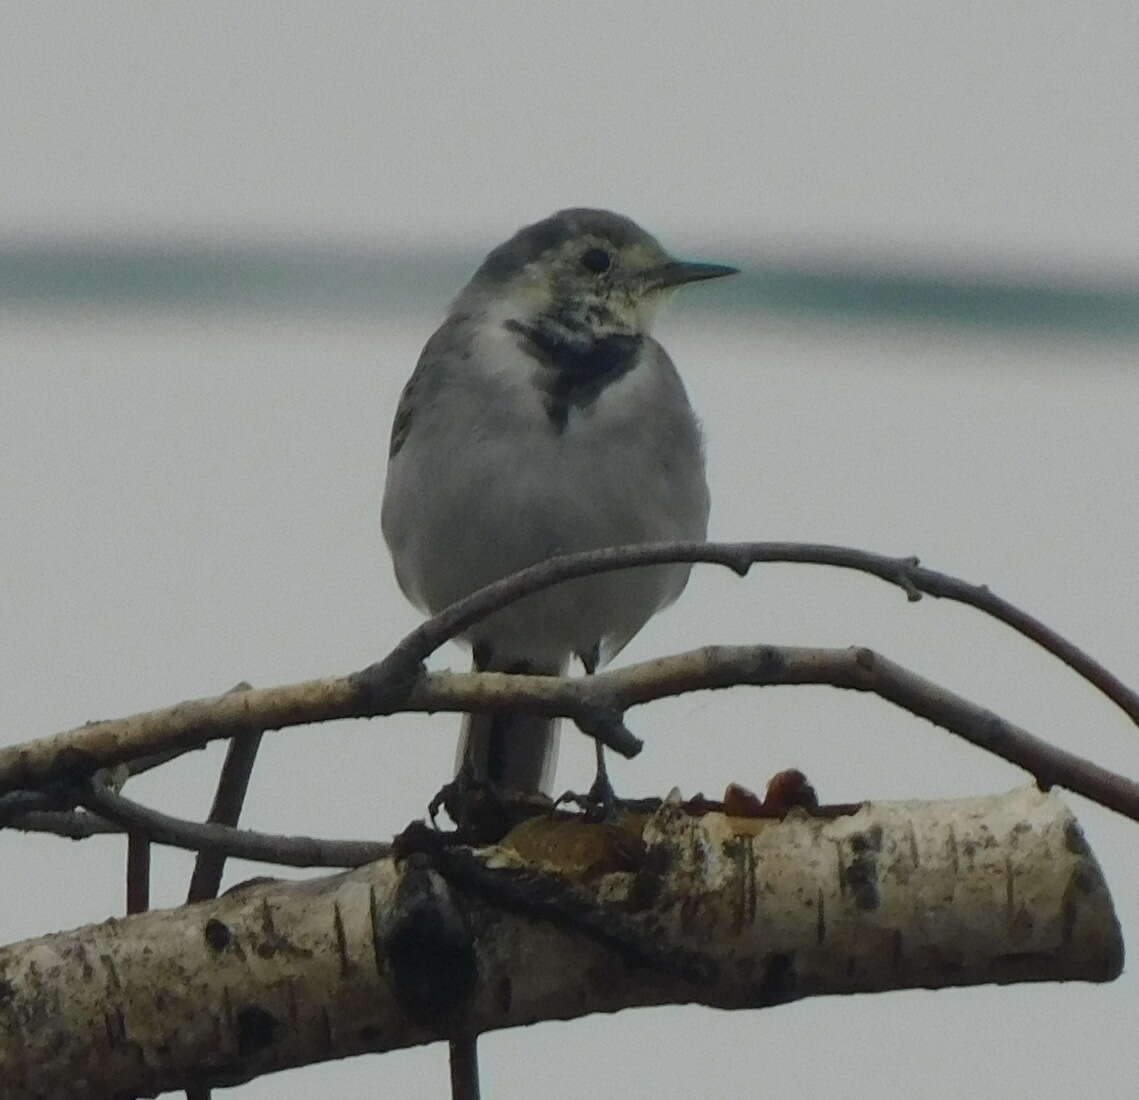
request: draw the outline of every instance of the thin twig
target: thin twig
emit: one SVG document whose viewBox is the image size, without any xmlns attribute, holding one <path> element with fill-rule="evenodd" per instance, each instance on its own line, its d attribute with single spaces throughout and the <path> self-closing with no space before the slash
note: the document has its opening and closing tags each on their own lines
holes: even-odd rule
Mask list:
<svg viewBox="0 0 1139 1100">
<path fill-rule="evenodd" d="M 298 836 L 284 836 L 187 821 L 166 815 L 117 794 L 105 785 L 96 773 L 76 794 L 80 802 L 102 817 L 119 824 L 129 831 L 143 832 L 152 842 L 190 850 L 223 852 L 228 856 L 294 867 L 354 867 L 382 858 L 391 853 L 391 845 L 371 841 L 329 840 Z"/>
<path fill-rule="evenodd" d="M 127 840 L 127 865 L 126 912 L 130 914 L 146 912 L 149 908 L 150 884 L 150 840 L 143 831 L 130 831 Z"/>
<path fill-rule="evenodd" d="M 379 710 L 471 712 L 515 708 L 554 716 L 609 715 L 617 722 L 628 707 L 688 691 L 728 687 L 742 683 L 757 685 L 816 683 L 873 691 L 1023 767 L 1046 783 L 1063 785 L 1139 821 L 1139 804 L 1134 783 L 1035 737 L 995 718 L 988 712 L 866 650 L 823 650 L 794 647 L 755 646 L 751 647 L 712 647 L 578 679 L 487 673 L 434 673 L 422 675 L 398 705 L 389 700 Z M 351 677 L 243 693 L 239 700 L 245 722 L 257 717 L 266 728 L 312 721 L 353 710 L 359 703 Z M 122 720 L 128 734 L 142 727 L 154 741 L 171 732 L 163 723 L 171 723 L 177 736 L 190 712 L 200 716 L 202 725 L 226 723 L 226 708 L 235 705 L 234 697 L 223 696 Z M 236 856 L 232 831 L 192 837 L 186 830 L 212 828 L 180 822 L 179 840 L 164 841 L 199 850 L 211 844 Z M 299 853 L 291 848 L 288 861 L 301 857 L 304 865 L 350 865 L 352 859 L 303 856 L 305 840 Z M 257 846 L 251 858 L 272 860 L 275 838 Z M 76 737 L 88 737 L 93 727 L 82 727 Z M 95 807 L 106 818 L 122 820 Z"/>
<path fill-rule="evenodd" d="M 566 580 L 621 569 L 671 563 L 707 563 L 725 565 L 743 577 L 752 564 L 779 562 L 823 565 L 866 572 L 901 588 L 912 602 L 926 594 L 967 604 L 1004 623 L 1046 649 L 1103 692 L 1139 725 L 1139 695 L 1087 654 L 1034 617 L 991 592 L 987 585 L 977 585 L 920 566 L 917 557 L 896 558 L 851 548 L 822 544 L 779 542 L 716 543 L 678 542 L 626 546 L 559 556 L 530 567 L 483 588 L 425 621 L 405 638 L 383 660 L 363 673 L 390 691 L 435 650 L 493 612 L 529 594 Z"/>
<path fill-rule="evenodd" d="M 459 1038 L 452 1038 L 449 1042 L 449 1059 L 451 1090 L 451 1100 L 480 1100 L 480 1083 L 478 1066 L 477 1037 L 472 1035 Z"/>
<path fill-rule="evenodd" d="M 874 693 L 1029 771 L 1043 785 L 1061 785 L 1135 820 L 1139 820 L 1139 784 L 1047 742 L 979 706 L 865 648 L 833 649 L 765 646 L 709 647 L 579 679 L 487 673 L 431 673 L 422 677 L 404 703 L 404 710 L 463 711 L 512 707 L 550 715 L 573 715 L 582 710 L 620 714 L 627 708 L 691 691 L 750 685 L 824 684 Z M 348 866 L 367 861 L 379 847 L 351 841 L 351 847 L 305 838 L 272 837 L 179 821 L 110 794 L 86 803 L 101 816 L 133 828 L 144 828 L 153 841 L 191 848 L 216 847 L 230 855 L 302 866 Z"/>
<path fill-rule="evenodd" d="M 49 790 L 14 790 L 0 796 L 0 827 L 11 825 L 20 828 L 19 824 L 27 815 L 59 812 L 72 804 L 69 799 L 61 789 L 56 788 Z"/>
<path fill-rule="evenodd" d="M 107 821 L 97 815 L 84 810 L 72 811 L 33 811 L 15 817 L 5 823 L 6 827 L 25 832 L 44 833 L 74 840 L 88 839 L 93 836 L 120 835 L 125 831 L 122 826 Z"/>
<path fill-rule="evenodd" d="M 430 673 L 421 678 L 405 702 L 405 709 L 435 711 L 490 709 L 491 695 L 498 695 L 497 705 L 552 715 L 573 716 L 581 709 L 622 714 L 627 708 L 693 691 L 726 688 L 739 685 L 766 686 L 806 684 L 828 685 L 873 693 L 1029 771 L 1043 786 L 1060 785 L 1139 821 L 1139 784 L 1047 742 L 984 708 L 864 647 L 836 649 L 762 646 L 712 646 L 578 679 L 486 673 Z"/>
<path fill-rule="evenodd" d="M 211 824 L 233 827 L 238 823 L 262 737 L 262 730 L 237 735 L 230 741 L 220 773 L 214 799 L 207 820 Z M 220 888 L 227 856 L 218 850 L 198 851 L 187 894 L 187 903 L 215 899 Z M 208 1086 L 192 1086 L 186 1090 L 186 1100 L 210 1100 L 213 1090 Z M 230 693 L 250 690 L 251 685 L 243 682 L 230 689 Z"/>
<path fill-rule="evenodd" d="M 792 543 L 751 543 L 729 544 L 677 543 L 618 548 L 558 557 L 492 584 L 423 623 L 400 642 L 384 660 L 351 677 L 349 684 L 335 678 L 312 680 L 286 688 L 243 692 L 235 696 L 192 701 L 122 719 L 93 723 L 43 739 L 0 748 L 0 794 L 18 788 L 37 789 L 53 779 L 87 775 L 98 766 L 125 761 L 151 752 L 197 747 L 208 741 L 241 733 L 343 718 L 376 716 L 404 710 L 419 676 L 421 661 L 435 649 L 483 617 L 532 592 L 570 578 L 642 565 L 675 562 L 708 562 L 726 565 L 742 575 L 753 562 L 795 562 L 828 565 L 864 571 L 901 587 L 912 600 L 921 592 L 964 602 L 998 618 L 1053 653 L 1106 694 L 1139 724 L 1139 696 L 1086 654 L 1035 619 L 981 587 L 918 566 L 915 558 L 894 558 L 843 547 Z M 639 745 L 627 730 L 591 729 L 591 734 L 611 734 L 621 743 L 607 742 L 619 752 L 632 756 Z"/>
<path fill-rule="evenodd" d="M 262 737 L 261 731 L 236 736 L 230 742 L 220 775 L 214 799 L 208 819 L 210 824 L 232 827 L 237 825 Z M 186 900 L 191 903 L 216 897 L 224 871 L 226 853 L 216 850 L 200 851 L 196 860 Z"/>
</svg>

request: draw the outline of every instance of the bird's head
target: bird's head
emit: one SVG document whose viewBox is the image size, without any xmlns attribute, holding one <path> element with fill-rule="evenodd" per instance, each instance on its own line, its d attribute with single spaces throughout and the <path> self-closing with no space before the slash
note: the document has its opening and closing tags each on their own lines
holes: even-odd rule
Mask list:
<svg viewBox="0 0 1139 1100">
<path fill-rule="evenodd" d="M 732 274 L 738 270 L 724 265 L 677 261 L 651 236 L 630 219 L 605 210 L 572 207 L 522 229 L 488 255 L 455 304 L 463 312 L 493 312 L 505 318 L 573 331 L 587 328 L 600 337 L 613 334 L 639 335 L 648 331 L 657 308 L 670 292 L 685 284 Z"/>
</svg>

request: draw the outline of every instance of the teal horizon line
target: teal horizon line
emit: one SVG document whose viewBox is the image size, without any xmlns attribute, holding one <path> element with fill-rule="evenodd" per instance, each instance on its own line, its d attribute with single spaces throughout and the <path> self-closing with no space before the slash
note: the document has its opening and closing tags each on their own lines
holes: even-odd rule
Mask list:
<svg viewBox="0 0 1139 1100">
<path fill-rule="evenodd" d="M 0 246 L 0 305 L 32 302 L 60 307 L 93 305 L 138 308 L 182 305 L 239 308 L 304 305 L 334 309 L 439 313 L 471 274 L 481 258 L 464 250 L 406 251 L 328 246 L 115 246 L 78 243 Z M 1069 285 L 992 276 L 918 273 L 850 259 L 829 268 L 782 259 L 777 263 L 732 256 L 742 273 L 717 286 L 715 293 L 685 295 L 685 310 L 741 316 L 758 312 L 892 319 L 1005 327 L 1114 331 L 1139 330 L 1139 288 Z"/>
</svg>

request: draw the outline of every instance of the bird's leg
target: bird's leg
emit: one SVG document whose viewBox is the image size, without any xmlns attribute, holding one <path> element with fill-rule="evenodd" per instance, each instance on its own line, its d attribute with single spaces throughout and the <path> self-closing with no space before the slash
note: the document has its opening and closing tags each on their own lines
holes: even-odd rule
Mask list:
<svg viewBox="0 0 1139 1100">
<path fill-rule="evenodd" d="M 479 786 L 471 739 L 466 736 L 453 780 L 442 787 L 432 799 L 428 807 L 431 823 L 437 827 L 436 818 L 439 810 L 444 807 L 461 833 L 471 829 L 471 798 Z M 491 664 L 492 652 L 488 644 L 478 641 L 473 647 L 473 664 L 476 671 L 483 670 Z"/>
<path fill-rule="evenodd" d="M 445 808 L 461 834 L 473 843 L 493 843 L 523 819 L 548 810 L 550 800 L 538 789 L 538 780 L 524 780 L 521 786 L 510 785 L 517 775 L 511 773 L 512 755 L 525 746 L 510 742 L 516 731 L 518 715 L 511 712 L 468 715 L 464 722 L 462 749 L 458 757 L 455 778 L 435 796 L 429 807 L 433 823 L 439 807 Z M 529 661 L 498 662 L 489 644 L 477 641 L 473 647 L 473 666 L 476 671 L 494 670 L 523 675 L 535 672 Z"/>
<path fill-rule="evenodd" d="M 468 746 L 453 779 L 447 783 L 433 796 L 428 805 L 429 817 L 433 827 L 439 828 L 437 817 L 440 809 L 445 809 L 460 832 L 466 831 L 470 826 L 470 800 L 472 791 L 475 786 L 473 766 Z"/>
<path fill-rule="evenodd" d="M 587 800 L 599 809 L 604 820 L 609 821 L 615 817 L 616 798 L 614 790 L 609 779 L 605 759 L 605 749 L 601 741 L 595 739 L 596 767 L 595 779 L 587 795 Z M 593 675 L 599 663 L 599 644 L 595 643 L 588 651 L 578 654 L 586 675 Z"/>
<path fill-rule="evenodd" d="M 603 810 L 605 818 L 610 818 L 614 815 L 616 799 L 615 792 L 609 779 L 604 756 L 604 747 L 599 740 L 595 743 L 596 759 L 596 772 L 594 781 L 588 793 L 588 798 Z"/>
</svg>

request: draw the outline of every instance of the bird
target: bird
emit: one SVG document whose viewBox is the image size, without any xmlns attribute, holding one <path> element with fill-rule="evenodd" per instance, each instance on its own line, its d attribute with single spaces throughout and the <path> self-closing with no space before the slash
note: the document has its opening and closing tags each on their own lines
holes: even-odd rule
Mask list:
<svg viewBox="0 0 1139 1100">
<path fill-rule="evenodd" d="M 525 227 L 488 253 L 425 346 L 399 401 L 392 428 L 380 523 L 401 589 L 414 605 L 431 615 L 493 581 L 556 555 L 628 544 L 706 538 L 709 510 L 702 430 L 671 358 L 649 332 L 659 306 L 677 287 L 737 273 L 733 266 L 677 260 L 630 218 L 603 209 L 569 208 Z M 576 656 L 588 675 L 613 658 L 653 615 L 677 599 L 687 583 L 690 564 L 667 564 L 578 578 L 530 595 L 473 625 L 465 635 L 475 670 L 563 676 Z M 500 789 L 549 793 L 557 751 L 557 720 L 538 715 L 508 712 L 466 715 L 457 760 L 458 773 Z M 598 742 L 593 798 L 611 799 L 602 746 Z"/>
</svg>

